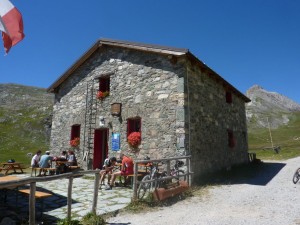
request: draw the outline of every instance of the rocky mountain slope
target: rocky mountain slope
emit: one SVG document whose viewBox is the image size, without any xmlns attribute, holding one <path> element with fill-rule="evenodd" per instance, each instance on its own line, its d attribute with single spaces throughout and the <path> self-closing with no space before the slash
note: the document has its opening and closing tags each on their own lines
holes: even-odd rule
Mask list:
<svg viewBox="0 0 300 225">
<path fill-rule="evenodd" d="M 257 85 L 253 85 L 246 93 L 247 97 L 251 99 L 251 102 L 246 105 L 246 113 L 248 125 L 248 129 L 257 128 L 267 127 L 270 125 L 271 128 L 277 128 L 280 126 L 288 124 L 288 123 L 295 112 L 300 112 L 300 105 L 287 97 L 275 92 L 270 92 Z"/>
</svg>

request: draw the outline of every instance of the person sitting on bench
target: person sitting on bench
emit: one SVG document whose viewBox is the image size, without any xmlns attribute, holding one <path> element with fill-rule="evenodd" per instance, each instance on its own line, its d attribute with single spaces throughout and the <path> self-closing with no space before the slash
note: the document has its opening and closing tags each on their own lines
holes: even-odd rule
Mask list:
<svg viewBox="0 0 300 225">
<path fill-rule="evenodd" d="M 103 168 L 100 172 L 101 177 L 100 180 L 100 188 L 104 180 L 106 173 L 108 176 L 108 181 L 107 185 L 108 184 L 110 183 L 110 179 L 111 177 L 112 171 L 117 161 L 116 157 L 112 157 L 105 159 L 105 160 L 103 164 Z"/>
<path fill-rule="evenodd" d="M 67 166 L 77 166 L 77 161 L 74 151 L 70 150 L 68 150 L 68 154 L 67 159 L 68 163 L 67 161 Z"/>
<path fill-rule="evenodd" d="M 51 162 L 53 159 L 52 155 L 51 157 L 50 155 L 50 151 L 46 151 L 44 155 L 42 155 L 40 160 L 39 163 L 39 167 L 42 168 L 50 168 Z M 45 173 L 41 174 L 42 175 L 46 175 L 47 170 L 42 171 Z"/>
<path fill-rule="evenodd" d="M 31 163 L 31 167 L 35 168 L 33 167 L 39 167 L 39 163 L 42 151 L 41 153 L 41 150 L 38 150 L 34 156 L 32 158 Z"/>
<path fill-rule="evenodd" d="M 134 173 L 133 168 L 134 167 L 133 160 L 129 157 L 121 153 L 120 156 L 120 158 L 122 161 L 121 171 L 119 171 L 112 173 L 112 175 L 110 183 L 105 189 L 106 190 L 111 190 L 114 184 L 116 177 L 121 176 L 125 176 L 130 175 Z"/>
</svg>

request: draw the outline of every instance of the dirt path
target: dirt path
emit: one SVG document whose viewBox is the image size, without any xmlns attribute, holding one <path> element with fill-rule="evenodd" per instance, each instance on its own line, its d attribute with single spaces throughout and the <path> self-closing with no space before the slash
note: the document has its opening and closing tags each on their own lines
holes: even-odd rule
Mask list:
<svg viewBox="0 0 300 225">
<path fill-rule="evenodd" d="M 200 225 L 204 224 L 215 225 L 235 225 L 248 224 L 259 225 L 263 224 L 282 225 L 287 225 L 300 224 L 300 184 L 292 184 L 292 177 L 295 171 L 300 165 L 300 157 L 284 161 L 276 161 L 264 162 L 264 170 L 259 173 L 254 178 L 241 180 L 229 185 L 219 185 L 209 188 L 206 195 L 186 199 L 168 207 L 163 207 L 153 212 L 134 214 L 122 214 L 110 219 L 108 222 L 112 225 L 120 225 L 124 224 L 139 225 L 160 225 L 164 224 L 177 225 Z"/>
</svg>

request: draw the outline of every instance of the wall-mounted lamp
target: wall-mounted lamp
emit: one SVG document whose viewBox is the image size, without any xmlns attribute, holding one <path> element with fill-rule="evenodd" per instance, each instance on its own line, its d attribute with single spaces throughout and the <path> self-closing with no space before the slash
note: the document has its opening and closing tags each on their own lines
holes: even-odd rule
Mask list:
<svg viewBox="0 0 300 225">
<path fill-rule="evenodd" d="M 105 126 L 105 118 L 102 116 L 100 116 L 99 119 L 99 126 L 101 127 Z"/>
</svg>

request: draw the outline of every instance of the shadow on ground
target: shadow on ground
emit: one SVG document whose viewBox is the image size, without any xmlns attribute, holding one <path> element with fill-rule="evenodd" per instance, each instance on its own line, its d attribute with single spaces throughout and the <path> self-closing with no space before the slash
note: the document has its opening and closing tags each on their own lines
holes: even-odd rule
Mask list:
<svg viewBox="0 0 300 225">
<path fill-rule="evenodd" d="M 261 162 L 257 163 L 250 163 L 246 165 L 238 166 L 233 167 L 229 170 L 212 173 L 207 176 L 203 177 L 196 181 L 197 184 L 240 184 L 263 185 L 267 185 L 280 171 L 286 164 L 285 163 L 269 162 Z"/>
<path fill-rule="evenodd" d="M 28 224 L 29 212 L 29 196 L 19 193 L 17 189 L 7 189 L 1 193 L 1 199 L 2 204 L 0 204 L 0 211 L 1 209 L 0 217 L 0 222 L 4 217 L 9 217 L 17 221 L 17 224 Z M 55 193 L 46 189 L 37 186 L 37 191 L 45 192 L 53 195 L 44 199 L 36 199 L 36 206 L 35 210 L 37 222 L 37 224 L 45 224 L 49 225 L 56 224 L 58 218 L 46 214 L 44 213 L 50 211 L 66 206 L 67 204 L 67 198 L 64 196 Z M 18 188 L 19 190 L 29 188 L 25 186 L 23 186 Z M 76 203 L 78 202 L 73 200 L 72 203 Z"/>
</svg>

